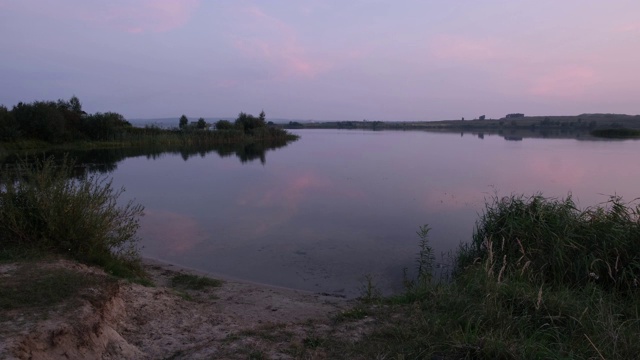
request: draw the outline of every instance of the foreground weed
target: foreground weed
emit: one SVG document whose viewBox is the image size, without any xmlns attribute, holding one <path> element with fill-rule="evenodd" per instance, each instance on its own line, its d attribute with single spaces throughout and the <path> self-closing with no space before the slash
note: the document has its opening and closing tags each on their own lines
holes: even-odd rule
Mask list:
<svg viewBox="0 0 640 360">
<path fill-rule="evenodd" d="M 359 299 L 364 302 L 369 303 L 376 301 L 381 299 L 382 295 L 381 291 L 379 289 L 376 285 L 373 276 L 367 273 L 364 280 L 365 280 L 362 291 L 362 295 Z"/>
<path fill-rule="evenodd" d="M 213 287 L 220 287 L 224 283 L 220 280 L 206 277 L 188 274 L 177 274 L 172 277 L 171 282 L 171 287 L 176 288 L 187 290 L 202 290 L 206 288 Z"/>
<path fill-rule="evenodd" d="M 89 288 L 102 288 L 116 283 L 116 279 L 105 276 L 82 273 L 66 269 L 46 269 L 33 266 L 27 263 L 19 266 L 10 276 L 4 277 L 0 283 L 0 309 L 9 310 L 14 309 L 55 305 L 67 299 L 75 298 L 80 293 Z"/>
<path fill-rule="evenodd" d="M 129 202 L 122 206 L 118 204 L 118 199 L 124 190 L 115 190 L 110 180 L 96 176 L 81 177 L 74 179 L 74 163 L 65 158 L 59 164 L 52 158 L 30 162 L 24 160 L 14 168 L 3 172 L 0 177 L 0 244 L 3 249 L 18 249 L 22 251 L 29 249 L 42 252 L 63 254 L 79 261 L 102 266 L 107 272 L 120 276 L 140 276 L 141 270 L 137 245 L 139 239 L 136 234 L 143 211 L 143 206 Z"/>
</svg>

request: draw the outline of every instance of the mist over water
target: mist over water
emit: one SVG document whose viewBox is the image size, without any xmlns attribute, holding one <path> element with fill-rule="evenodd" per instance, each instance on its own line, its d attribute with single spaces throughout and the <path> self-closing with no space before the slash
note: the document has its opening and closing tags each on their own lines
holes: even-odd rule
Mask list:
<svg viewBox="0 0 640 360">
<path fill-rule="evenodd" d="M 321 130 L 298 130 L 301 140 L 244 162 L 233 156 L 222 157 L 214 151 L 186 158 L 177 153 L 154 157 L 137 156 L 121 160 L 111 173 L 115 184 L 126 188 L 125 199 L 133 198 L 147 208 L 141 229 L 143 255 L 217 274 L 268 284 L 348 296 L 358 296 L 368 274 L 385 294 L 401 289 L 403 268 L 414 269 L 418 248 L 417 227 L 428 223 L 431 228 L 430 240 L 436 254 L 455 251 L 459 244 L 470 239 L 476 218 L 490 197 L 542 192 L 545 196 L 564 197 L 570 193 L 580 208 L 605 202 L 610 194 L 622 195 L 627 202 L 640 196 L 640 167 L 635 165 L 640 146 L 639 141 L 582 141 L 571 139 L 524 139 L 512 142 L 495 135 L 477 136 L 420 132 Z"/>
</svg>

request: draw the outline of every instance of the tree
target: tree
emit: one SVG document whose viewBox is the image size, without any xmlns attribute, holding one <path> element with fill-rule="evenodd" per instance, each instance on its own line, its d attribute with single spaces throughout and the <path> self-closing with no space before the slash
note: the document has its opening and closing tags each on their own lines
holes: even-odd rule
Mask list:
<svg viewBox="0 0 640 360">
<path fill-rule="evenodd" d="M 184 114 L 180 117 L 179 122 L 179 128 L 182 129 L 186 129 L 188 125 L 188 119 Z"/>
<path fill-rule="evenodd" d="M 245 112 L 240 112 L 235 122 L 235 126 L 239 129 L 243 130 L 245 133 L 249 133 L 258 128 L 266 127 L 266 123 L 265 123 L 264 119 L 254 117 L 253 115 L 244 113 Z M 264 116 L 264 112 L 262 112 L 261 115 Z"/>
<path fill-rule="evenodd" d="M 263 122 L 264 123 L 266 119 L 266 115 L 264 111 L 265 110 L 262 110 L 259 115 L 259 120 Z"/>
<path fill-rule="evenodd" d="M 108 112 L 104 113 L 97 113 L 86 117 L 84 124 L 84 133 L 93 140 L 112 140 L 117 134 L 122 132 L 126 128 L 132 127 L 132 125 L 120 114 L 113 112 Z"/>
<path fill-rule="evenodd" d="M 78 114 L 82 114 L 83 113 L 82 106 L 78 98 L 74 95 L 73 95 L 68 102 L 71 111 L 72 111 Z"/>
<path fill-rule="evenodd" d="M 19 134 L 18 125 L 12 113 L 8 111 L 7 107 L 0 105 L 0 141 L 10 141 L 18 138 Z"/>
<path fill-rule="evenodd" d="M 196 127 L 199 129 L 205 129 L 207 126 L 207 124 L 204 118 L 199 118 L 197 122 Z"/>
<path fill-rule="evenodd" d="M 226 120 L 219 120 L 215 125 L 216 130 L 229 130 L 233 128 L 233 124 L 230 122 Z"/>
<path fill-rule="evenodd" d="M 59 106 L 54 102 L 37 101 L 31 104 L 25 104 L 21 102 L 12 109 L 13 116 L 18 125 L 21 134 L 27 138 L 45 140 L 43 141 L 54 142 L 64 141 L 66 120 Z"/>
<path fill-rule="evenodd" d="M 479 118 L 479 120 L 485 120 L 486 116 L 485 115 L 481 115 Z"/>
</svg>

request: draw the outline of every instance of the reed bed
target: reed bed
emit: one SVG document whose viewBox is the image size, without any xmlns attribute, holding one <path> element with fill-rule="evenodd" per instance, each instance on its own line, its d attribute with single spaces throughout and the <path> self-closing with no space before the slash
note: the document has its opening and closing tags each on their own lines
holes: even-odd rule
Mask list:
<svg viewBox="0 0 640 360">
<path fill-rule="evenodd" d="M 431 281 L 431 275 L 419 273 L 431 270 L 432 253 L 427 240 L 428 227 L 419 228 L 420 250 L 417 258 L 418 278 L 407 282 L 407 292 L 358 307 L 358 314 L 366 314 L 351 321 L 375 320 L 369 334 L 354 342 L 329 341 L 327 349 L 339 358 L 422 359 L 635 359 L 640 353 L 640 300 L 637 283 L 640 272 L 640 237 L 639 208 L 615 196 L 599 206 L 579 210 L 570 196 L 564 199 L 546 198 L 539 194 L 531 196 L 493 197 L 478 220 L 471 242 L 460 247 L 454 258 L 454 270 L 450 281 Z M 348 317 L 342 316 L 336 320 L 344 323 Z"/>
</svg>

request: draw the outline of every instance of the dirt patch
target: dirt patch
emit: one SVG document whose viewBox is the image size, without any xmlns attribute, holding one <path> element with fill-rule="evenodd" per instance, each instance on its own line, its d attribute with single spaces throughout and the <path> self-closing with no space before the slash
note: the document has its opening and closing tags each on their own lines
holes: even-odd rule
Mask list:
<svg viewBox="0 0 640 360">
<path fill-rule="evenodd" d="M 32 264 L 4 264 L 1 269 L 0 285 L 23 267 L 47 269 L 62 268 L 85 274 L 93 280 L 92 284 L 70 298 L 50 306 L 14 307 L 0 310 L 0 358 L 37 359 L 80 358 L 123 359 L 276 358 L 326 358 L 317 341 L 333 330 L 330 317 L 351 307 L 354 302 L 335 297 L 234 281 L 224 281 L 220 287 L 208 287 L 201 290 L 178 289 L 169 287 L 174 275 L 194 272 L 159 262 L 147 261 L 144 266 L 157 286 L 149 287 L 123 281 L 101 281 L 112 278 L 99 270 L 64 260 Z"/>
</svg>

